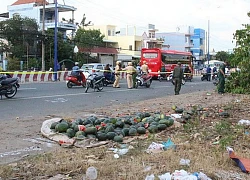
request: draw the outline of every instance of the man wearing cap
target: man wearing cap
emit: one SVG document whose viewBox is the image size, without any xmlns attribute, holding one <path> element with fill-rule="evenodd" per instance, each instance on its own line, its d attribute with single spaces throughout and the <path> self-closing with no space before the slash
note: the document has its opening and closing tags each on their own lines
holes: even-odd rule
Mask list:
<svg viewBox="0 0 250 180">
<path fill-rule="evenodd" d="M 128 66 L 123 70 L 126 70 L 127 81 L 128 89 L 132 89 L 133 84 L 132 80 L 132 76 L 135 72 L 136 74 L 136 70 L 133 66 L 132 62 L 128 62 Z"/>
<path fill-rule="evenodd" d="M 143 65 L 141 67 L 141 72 L 144 74 L 148 74 L 148 64 L 147 66 L 146 61 L 143 61 Z"/>
<path fill-rule="evenodd" d="M 183 69 L 181 68 L 181 64 L 179 61 L 177 65 L 174 69 L 173 74 L 173 79 L 175 87 L 174 89 L 175 93 L 175 95 L 179 95 L 179 93 L 181 89 L 181 85 L 183 77 Z"/>
<path fill-rule="evenodd" d="M 119 81 L 120 81 L 120 77 L 121 65 L 121 61 L 117 61 L 116 63 L 115 70 L 115 81 L 113 85 L 113 88 L 120 88 Z"/>
</svg>

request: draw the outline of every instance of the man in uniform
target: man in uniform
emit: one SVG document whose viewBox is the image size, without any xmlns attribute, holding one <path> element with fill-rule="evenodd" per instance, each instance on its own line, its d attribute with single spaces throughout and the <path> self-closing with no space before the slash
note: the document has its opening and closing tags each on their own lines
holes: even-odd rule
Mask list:
<svg viewBox="0 0 250 180">
<path fill-rule="evenodd" d="M 113 85 L 113 88 L 120 88 L 119 82 L 120 80 L 120 76 L 121 66 L 121 62 L 119 61 L 116 62 L 115 71 L 115 81 Z"/>
<path fill-rule="evenodd" d="M 221 94 L 225 93 L 225 63 L 224 63 L 220 65 L 218 75 L 219 80 L 218 87 L 218 93 Z"/>
<path fill-rule="evenodd" d="M 143 61 L 143 65 L 141 67 L 141 72 L 144 74 L 148 74 L 148 64 L 147 66 L 146 61 Z"/>
<path fill-rule="evenodd" d="M 132 62 L 128 62 L 128 66 L 123 70 L 126 70 L 127 81 L 128 89 L 132 89 L 133 84 L 132 80 L 132 76 L 135 72 L 136 74 L 136 70 L 133 66 Z"/>
<path fill-rule="evenodd" d="M 175 87 L 174 89 L 175 93 L 175 95 L 179 95 L 179 93 L 181 89 L 181 85 L 183 77 L 183 69 L 181 68 L 181 64 L 179 61 L 177 65 L 174 69 L 173 74 L 173 79 Z"/>
<path fill-rule="evenodd" d="M 135 88 L 136 80 L 136 76 L 137 78 L 138 71 L 135 61 L 133 62 L 133 66 L 136 70 L 136 72 L 132 74 L 132 76 L 133 88 Z"/>
</svg>

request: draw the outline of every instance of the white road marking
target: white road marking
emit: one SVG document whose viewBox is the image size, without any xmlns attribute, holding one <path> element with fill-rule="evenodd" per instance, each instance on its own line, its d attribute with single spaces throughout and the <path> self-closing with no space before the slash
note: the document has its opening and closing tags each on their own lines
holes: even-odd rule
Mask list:
<svg viewBox="0 0 250 180">
<path fill-rule="evenodd" d="M 21 87 L 17 90 L 37 90 L 37 88 L 23 88 Z"/>
</svg>

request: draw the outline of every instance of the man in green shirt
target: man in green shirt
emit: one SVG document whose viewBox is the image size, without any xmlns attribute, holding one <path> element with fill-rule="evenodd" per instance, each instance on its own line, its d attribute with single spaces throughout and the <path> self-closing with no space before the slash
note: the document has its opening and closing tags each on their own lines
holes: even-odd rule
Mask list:
<svg viewBox="0 0 250 180">
<path fill-rule="evenodd" d="M 220 65 L 218 75 L 219 80 L 218 87 L 218 93 L 221 94 L 225 93 L 225 63 L 224 63 Z"/>
<path fill-rule="evenodd" d="M 175 87 L 174 89 L 175 93 L 175 95 L 179 95 L 179 93 L 181 89 L 181 85 L 183 77 L 183 70 L 181 66 L 181 64 L 179 61 L 177 65 L 174 69 L 173 74 L 173 79 Z"/>
</svg>

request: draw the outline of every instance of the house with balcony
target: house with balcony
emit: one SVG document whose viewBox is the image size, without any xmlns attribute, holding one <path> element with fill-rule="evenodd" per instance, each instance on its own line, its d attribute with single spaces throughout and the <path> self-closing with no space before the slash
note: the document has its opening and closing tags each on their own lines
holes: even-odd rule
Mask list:
<svg viewBox="0 0 250 180">
<path fill-rule="evenodd" d="M 147 31 L 144 32 L 142 36 L 143 36 L 143 48 L 157 48 L 161 49 L 163 45 L 164 41 L 164 40 L 160 38 L 156 38 L 156 32 L 159 30 L 154 27 L 156 26 L 152 24 L 148 24 L 148 28 Z"/>
<path fill-rule="evenodd" d="M 51 2 L 40 0 L 18 0 L 12 4 L 8 6 L 8 12 L 6 13 L 2 13 L 0 16 L 1 17 L 7 18 L 11 18 L 15 15 L 19 15 L 23 17 L 28 17 L 36 20 L 39 26 L 39 30 L 43 30 L 43 2 L 45 2 L 44 30 L 45 29 L 46 30 L 50 28 L 53 29 L 57 24 L 58 31 L 63 32 L 66 37 L 66 31 L 70 30 L 70 31 L 74 32 L 75 31 L 77 27 L 75 23 L 74 22 L 74 13 L 77 9 L 75 7 L 63 4 L 57 3 L 57 19 L 55 19 L 55 1 Z M 65 14 L 66 13 L 71 16 L 71 18 L 67 20 L 63 19 Z"/>
<path fill-rule="evenodd" d="M 162 45 L 162 49 L 169 50 L 175 50 L 180 51 L 191 52 L 191 48 L 193 47 L 193 41 L 191 38 L 194 34 L 194 28 L 190 26 L 182 26 L 176 28 L 176 32 L 170 32 L 156 33 L 156 38 L 164 41 Z"/>
</svg>

